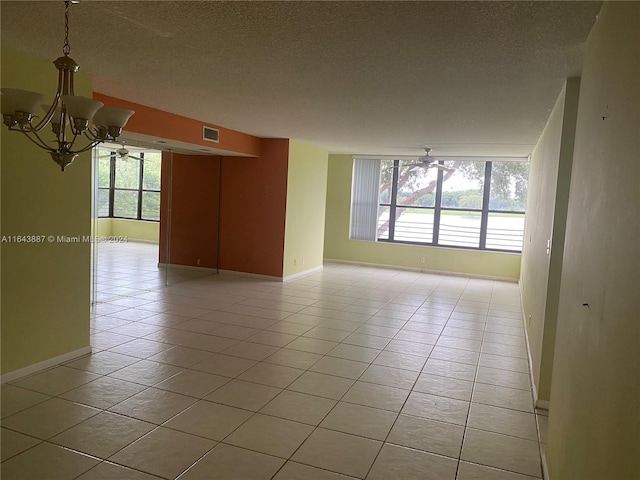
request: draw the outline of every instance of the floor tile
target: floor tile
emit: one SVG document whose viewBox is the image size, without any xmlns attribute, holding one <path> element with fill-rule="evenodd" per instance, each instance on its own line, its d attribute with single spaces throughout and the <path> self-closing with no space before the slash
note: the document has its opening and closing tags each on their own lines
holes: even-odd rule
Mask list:
<svg viewBox="0 0 640 480">
<path fill-rule="evenodd" d="M 382 444 L 381 442 L 343 433 L 317 428 L 302 445 L 293 456 L 292 460 L 301 463 L 360 478 L 364 478 L 375 459 Z"/>
<path fill-rule="evenodd" d="M 285 388 L 301 375 L 304 373 L 305 370 L 267 363 L 259 363 L 239 376 L 238 379 L 271 386 L 281 388 Z"/>
<path fill-rule="evenodd" d="M 456 475 L 457 461 L 452 459 L 421 451 L 393 445 L 385 443 L 366 480 L 454 480 Z"/>
<path fill-rule="evenodd" d="M 538 443 L 534 441 L 468 428 L 465 435 L 461 459 L 467 461 L 536 477 L 541 477 L 540 455 Z"/>
<path fill-rule="evenodd" d="M 135 419 L 107 412 L 102 412 L 51 438 L 50 442 L 101 458 L 106 459 L 130 443 L 157 427 L 155 425 Z"/>
<path fill-rule="evenodd" d="M 138 362 L 109 374 L 110 377 L 133 382 L 148 386 L 154 385 L 173 376 L 182 371 L 182 369 L 171 365 L 154 362 L 146 360 L 142 360 Z"/>
<path fill-rule="evenodd" d="M 22 388 L 8 384 L 3 384 L 1 387 L 1 397 L 0 401 L 2 418 L 6 417 L 51 398 L 52 396 Z"/>
<path fill-rule="evenodd" d="M 450 457 L 457 458 L 459 457 L 462 445 L 464 430 L 463 426 L 446 423 L 428 419 L 404 415 L 400 415 L 389 435 L 387 442 Z"/>
<path fill-rule="evenodd" d="M 231 380 L 227 377 L 190 370 L 185 370 L 155 385 L 156 388 L 198 398 L 203 398 L 211 393 Z"/>
<path fill-rule="evenodd" d="M 369 365 L 368 363 L 350 360 L 334 357 L 324 356 L 309 369 L 310 371 L 352 379 L 356 379 L 362 375 Z"/>
<path fill-rule="evenodd" d="M 113 456 L 111 460 L 120 464 L 149 473 L 167 478 L 174 478 L 185 470 L 216 445 L 214 441 L 162 427 L 161 426 Z"/>
<path fill-rule="evenodd" d="M 173 346 L 171 348 L 158 353 L 148 358 L 148 360 L 160 363 L 164 363 L 180 367 L 188 368 L 214 355 L 210 352 L 179 346 Z"/>
<path fill-rule="evenodd" d="M 60 398 L 102 409 L 107 409 L 148 388 L 143 385 L 105 376 L 76 388 L 65 393 Z"/>
<path fill-rule="evenodd" d="M 196 403 L 185 410 L 168 421 L 163 426 L 214 440 L 221 441 L 251 417 L 252 413 L 248 411 L 203 400 Z"/>
<path fill-rule="evenodd" d="M 21 411 L 2 420 L 2 426 L 28 435 L 42 439 L 47 439 L 101 412 L 100 410 L 71 402 L 57 398 L 52 398 L 22 411 Z"/>
<path fill-rule="evenodd" d="M 233 378 L 236 377 L 253 366 L 257 364 L 257 362 L 253 360 L 226 355 L 218 354 L 214 354 L 213 356 L 193 365 L 191 369 L 197 370 Z"/>
<path fill-rule="evenodd" d="M 347 480 L 354 477 L 349 477 L 329 471 L 290 461 L 288 461 L 273 478 L 273 480 L 298 480 L 302 479 L 307 480 Z"/>
<path fill-rule="evenodd" d="M 457 480 L 532 480 L 540 477 L 535 477 L 527 476 L 507 471 L 481 465 L 461 461 L 459 465 Z"/>
<path fill-rule="evenodd" d="M 534 413 L 528 413 L 515 410 L 487 405 L 472 403 L 470 408 L 468 421 L 467 423 L 468 427 L 533 440 L 537 440 L 538 436 L 535 417 Z"/>
<path fill-rule="evenodd" d="M 0 461 L 4 462 L 6 460 L 36 445 L 42 441 L 40 440 L 2 427 L 1 432 L 0 444 L 1 456 Z"/>
<path fill-rule="evenodd" d="M 71 480 L 98 464 L 99 460 L 44 442 L 2 463 L 2 480 L 40 480 L 44 479 Z"/>
<path fill-rule="evenodd" d="M 476 381 L 479 383 L 483 383 L 529 391 L 531 390 L 530 383 L 530 378 L 528 373 L 523 373 L 485 367 L 478 367 L 477 377 Z"/>
<path fill-rule="evenodd" d="M 63 366 L 58 366 L 48 370 L 11 382 L 13 385 L 53 396 L 59 395 L 74 388 L 99 378 L 99 375 L 76 369 Z"/>
<path fill-rule="evenodd" d="M 402 410 L 402 414 L 417 416 L 452 423 L 459 425 L 465 425 L 469 407 L 469 402 L 459 400 L 435 395 L 419 393 L 414 391 L 409 396 Z"/>
<path fill-rule="evenodd" d="M 269 345 L 241 341 L 221 351 L 224 354 L 258 361 L 263 360 L 278 350 L 279 347 L 276 347 Z"/>
<path fill-rule="evenodd" d="M 177 394 L 172 392 L 151 388 L 149 388 L 108 409 L 113 412 L 118 413 L 159 425 L 175 415 L 179 413 L 197 401 L 195 398 Z"/>
<path fill-rule="evenodd" d="M 320 426 L 327 429 L 339 431 L 377 440 L 384 441 L 395 421 L 397 417 L 396 413 L 384 410 L 343 402 L 339 402 L 331 411 L 322 422 Z"/>
<path fill-rule="evenodd" d="M 417 372 L 380 365 L 371 365 L 358 380 L 372 383 L 409 390 L 412 388 L 418 376 Z"/>
<path fill-rule="evenodd" d="M 354 381 L 349 379 L 313 372 L 306 372 L 302 375 L 288 387 L 288 390 L 339 400 L 349 389 L 353 385 Z"/>
<path fill-rule="evenodd" d="M 472 401 L 478 403 L 528 412 L 533 414 L 534 410 L 531 391 L 522 390 L 481 383 L 476 383 L 474 389 Z"/>
<path fill-rule="evenodd" d="M 427 356 L 406 355 L 400 352 L 389 352 L 383 350 L 376 358 L 373 362 L 373 364 L 386 366 L 419 372 L 422 370 L 427 360 Z"/>
<path fill-rule="evenodd" d="M 255 451 L 284 458 L 289 458 L 311 433 L 315 429 L 312 426 L 280 418 L 260 414 L 256 414 L 243 424 L 225 439 L 224 443 L 233 445 Z"/>
<path fill-rule="evenodd" d="M 448 377 L 469 381 L 474 381 L 476 374 L 476 366 L 444 360 L 441 360 L 433 358 L 428 359 L 423 369 L 423 373 Z"/>
<path fill-rule="evenodd" d="M 409 394 L 409 390 L 400 389 L 383 385 L 379 385 L 360 381 L 357 381 L 343 397 L 343 401 L 377 408 L 387 410 L 398 413 L 403 405 Z"/>
<path fill-rule="evenodd" d="M 157 480 L 158 477 L 154 476 L 119 465 L 104 461 L 77 478 L 77 480 Z"/>
<path fill-rule="evenodd" d="M 232 380 L 206 397 L 206 400 L 249 410 L 256 411 L 260 409 L 282 391 L 281 389 L 269 386 L 238 380 Z"/>
<path fill-rule="evenodd" d="M 371 362 L 379 355 L 381 351 L 377 349 L 346 344 L 343 343 L 338 345 L 327 353 L 328 356 L 336 357 L 354 361 L 367 362 Z"/>
<path fill-rule="evenodd" d="M 219 444 L 196 463 L 179 479 L 182 480 L 227 479 L 247 480 L 270 480 L 284 463 L 284 459 L 260 453 L 229 445 Z"/>
<path fill-rule="evenodd" d="M 336 401 L 330 399 L 287 390 L 284 390 L 260 410 L 261 413 L 313 425 L 318 425 L 331 409 L 336 405 Z"/>
<path fill-rule="evenodd" d="M 300 337 L 287 345 L 288 349 L 298 350 L 322 355 L 325 354 L 334 348 L 337 344 L 337 342 L 308 337 Z"/>
<path fill-rule="evenodd" d="M 470 401 L 474 383 L 469 381 L 448 377 L 423 373 L 419 377 L 414 387 L 414 391 L 453 398 L 461 400 Z"/>
<path fill-rule="evenodd" d="M 103 351 L 80 358 L 65 364 L 65 366 L 91 372 L 96 374 L 105 375 L 130 365 L 139 361 L 140 359 L 133 356 L 122 354 L 110 351 Z"/>
</svg>

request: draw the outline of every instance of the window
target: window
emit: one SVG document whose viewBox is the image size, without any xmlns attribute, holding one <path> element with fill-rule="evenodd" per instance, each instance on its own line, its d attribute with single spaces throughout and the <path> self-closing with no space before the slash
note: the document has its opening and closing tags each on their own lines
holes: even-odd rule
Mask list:
<svg viewBox="0 0 640 480">
<path fill-rule="evenodd" d="M 160 185 L 161 151 L 127 148 L 130 155 L 122 156 L 117 153 L 119 146 L 100 145 L 94 149 L 94 154 L 97 158 L 98 172 L 98 189 L 97 200 L 99 217 L 125 218 L 139 220 L 160 221 Z"/>
<path fill-rule="evenodd" d="M 413 160 L 380 160 L 358 159 L 354 164 L 354 185 L 352 205 L 366 203 L 367 199 L 359 193 L 363 188 L 356 188 L 355 181 L 359 169 L 358 162 L 378 162 L 380 171 L 377 211 L 377 233 L 364 238 L 351 235 L 351 239 L 361 239 L 414 244 L 509 251 L 521 251 L 523 238 L 525 206 L 528 180 L 528 163 L 523 161 L 441 161 L 428 167 Z M 372 211 L 360 205 L 359 210 L 352 209 L 352 228 L 363 221 L 359 217 L 363 212 Z"/>
</svg>

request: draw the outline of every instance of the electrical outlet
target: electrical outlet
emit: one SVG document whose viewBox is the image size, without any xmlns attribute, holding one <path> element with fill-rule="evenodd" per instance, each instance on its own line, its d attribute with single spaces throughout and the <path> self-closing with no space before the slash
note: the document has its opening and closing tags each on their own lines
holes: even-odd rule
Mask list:
<svg viewBox="0 0 640 480">
<path fill-rule="evenodd" d="M 301 258 L 301 263 L 304 264 L 305 264 L 305 258 L 303 255 Z"/>
<path fill-rule="evenodd" d="M 421 263 L 425 263 L 425 257 L 420 257 L 420 261 Z"/>
<path fill-rule="evenodd" d="M 297 259 L 294 258 L 293 263 L 294 267 L 297 263 Z"/>
<path fill-rule="evenodd" d="M 199 259 L 198 257 L 196 264 L 197 262 L 198 267 L 200 265 L 201 261 L 200 257 Z"/>
</svg>

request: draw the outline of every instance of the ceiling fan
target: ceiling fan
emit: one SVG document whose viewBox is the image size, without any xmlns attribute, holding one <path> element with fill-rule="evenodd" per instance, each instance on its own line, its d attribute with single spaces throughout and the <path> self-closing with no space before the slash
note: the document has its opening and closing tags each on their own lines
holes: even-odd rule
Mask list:
<svg viewBox="0 0 640 480">
<path fill-rule="evenodd" d="M 439 159 L 430 156 L 431 148 L 425 146 L 425 155 L 417 158 L 414 162 L 410 163 L 402 163 L 401 167 L 413 167 L 408 171 L 417 171 L 421 169 L 425 169 L 434 168 L 447 172 L 451 172 L 455 171 L 455 168 L 449 167 L 438 163 Z"/>
<path fill-rule="evenodd" d="M 130 155 L 130 151 L 125 147 L 125 142 L 121 142 L 121 147 L 111 153 L 107 155 L 98 156 L 98 158 L 111 158 L 114 152 L 118 159 L 126 160 L 128 159 L 139 160 L 143 160 L 141 157 Z M 107 147 L 106 145 L 101 148 Z"/>
</svg>

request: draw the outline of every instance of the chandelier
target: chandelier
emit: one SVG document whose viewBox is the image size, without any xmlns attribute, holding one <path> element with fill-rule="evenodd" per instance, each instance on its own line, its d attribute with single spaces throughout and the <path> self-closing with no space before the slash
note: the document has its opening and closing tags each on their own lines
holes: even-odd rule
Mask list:
<svg viewBox="0 0 640 480">
<path fill-rule="evenodd" d="M 53 62 L 58 71 L 58 82 L 56 95 L 51 105 L 43 104 L 45 96 L 40 93 L 11 88 L 1 88 L 2 100 L 1 111 L 4 123 L 9 130 L 21 132 L 36 145 L 49 152 L 53 160 L 60 166 L 62 171 L 75 160 L 78 154 L 89 150 L 101 142 L 116 140 L 134 111 L 106 106 L 101 102 L 74 94 L 74 75 L 80 67 L 70 56 L 69 33 L 69 3 L 78 3 L 78 0 L 65 1 L 65 22 L 63 55 Z M 52 143 L 38 133 L 50 124 L 55 138 Z M 79 137 L 83 137 L 83 146 L 75 145 Z M 40 108 L 46 113 L 42 116 L 36 114 Z"/>
</svg>

